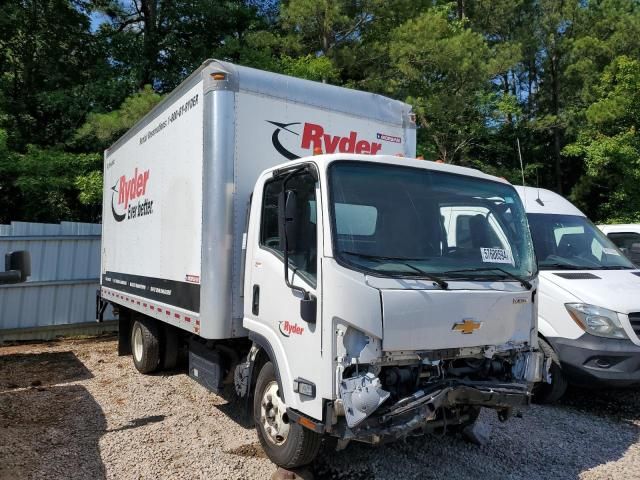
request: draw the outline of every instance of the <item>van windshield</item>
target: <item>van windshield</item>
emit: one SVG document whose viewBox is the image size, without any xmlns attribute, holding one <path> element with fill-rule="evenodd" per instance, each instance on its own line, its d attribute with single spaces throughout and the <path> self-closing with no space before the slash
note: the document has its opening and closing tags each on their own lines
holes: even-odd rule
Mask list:
<svg viewBox="0 0 640 480">
<path fill-rule="evenodd" d="M 419 168 L 364 162 L 341 161 L 331 164 L 329 171 L 331 222 L 335 257 L 344 266 L 380 276 L 405 277 L 421 277 L 434 280 L 472 278 L 528 279 L 536 273 L 533 247 L 523 207 L 514 188 L 508 184 L 472 177 Z"/>
<path fill-rule="evenodd" d="M 537 214 L 529 213 L 528 217 L 540 270 L 565 269 L 630 269 L 635 267 L 608 238 L 608 237 L 603 233 L 585 217 L 574 215 L 544 214 Z"/>
</svg>

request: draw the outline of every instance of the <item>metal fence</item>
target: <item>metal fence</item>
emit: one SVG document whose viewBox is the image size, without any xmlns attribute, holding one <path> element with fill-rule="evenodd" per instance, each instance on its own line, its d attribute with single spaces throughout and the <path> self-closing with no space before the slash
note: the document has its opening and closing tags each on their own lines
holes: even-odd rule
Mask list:
<svg viewBox="0 0 640 480">
<path fill-rule="evenodd" d="M 16 250 L 26 250 L 30 252 L 32 272 L 28 281 L 20 284 L 0 285 L 0 340 L 23 339 L 49 339 L 61 334 L 93 333 L 97 330 L 113 329 L 112 321 L 99 326 L 95 321 L 95 300 L 96 290 L 99 286 L 101 225 L 69 222 L 58 224 L 48 224 L 13 222 L 9 225 L 0 225 L 0 261 L 3 269 L 5 253 Z M 105 313 L 105 320 L 113 320 L 113 313 L 110 308 Z"/>
</svg>

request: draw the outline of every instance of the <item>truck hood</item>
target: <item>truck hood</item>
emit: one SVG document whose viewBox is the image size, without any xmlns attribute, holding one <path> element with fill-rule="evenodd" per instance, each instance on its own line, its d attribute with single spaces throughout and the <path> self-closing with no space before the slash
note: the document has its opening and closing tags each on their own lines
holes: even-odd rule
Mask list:
<svg viewBox="0 0 640 480">
<path fill-rule="evenodd" d="M 517 343 L 529 342 L 534 328 L 536 311 L 532 299 L 532 292 L 524 290 L 495 290 L 481 289 L 420 290 L 416 289 L 381 289 L 383 320 L 383 350 L 388 351 L 419 350 L 434 350 L 452 348 L 474 347 L 491 345 L 496 346 L 510 342 Z"/>
<path fill-rule="evenodd" d="M 640 277 L 633 272 L 640 274 L 639 270 L 540 270 L 539 275 L 540 280 L 539 285 L 541 292 L 553 297 L 553 293 L 548 290 L 556 286 L 562 288 L 577 298 L 581 302 L 606 308 L 620 313 L 627 314 L 633 312 L 640 312 Z M 588 276 L 592 278 L 580 278 Z"/>
</svg>

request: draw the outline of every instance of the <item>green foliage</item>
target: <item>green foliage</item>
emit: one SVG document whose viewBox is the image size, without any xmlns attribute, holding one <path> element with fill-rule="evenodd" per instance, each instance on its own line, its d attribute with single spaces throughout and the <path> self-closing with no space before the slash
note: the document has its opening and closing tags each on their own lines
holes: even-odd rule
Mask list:
<svg viewBox="0 0 640 480">
<path fill-rule="evenodd" d="M 94 149 L 105 149 L 130 128 L 156 105 L 160 102 L 162 96 L 154 92 L 150 86 L 146 85 L 142 90 L 126 98 L 119 108 L 107 113 L 93 113 L 88 115 L 86 123 L 77 130 L 74 139 L 78 144 L 87 144 L 92 145 Z"/>
<path fill-rule="evenodd" d="M 624 56 L 616 58 L 608 65 L 593 90 L 597 100 L 586 109 L 586 123 L 579 132 L 577 141 L 564 147 L 564 152 L 567 157 L 584 158 L 586 167 L 586 178 L 574 192 L 574 197 L 578 202 L 587 203 L 588 195 L 597 194 L 601 199 L 593 207 L 597 217 L 610 221 L 640 221 L 640 137 L 636 129 L 640 119 L 640 61 Z"/>
<path fill-rule="evenodd" d="M 486 128 L 486 113 L 491 101 L 491 79 L 509 67 L 513 60 L 506 60 L 507 55 L 496 55 L 482 35 L 467 27 L 464 22 L 452 18 L 449 8 L 431 9 L 416 18 L 409 20 L 393 32 L 390 50 L 397 72 L 394 78 L 394 89 L 399 95 L 405 94 L 409 102 L 413 104 L 425 137 L 433 141 L 439 158 L 446 162 L 460 163 L 465 153 Z"/>
<path fill-rule="evenodd" d="M 101 194 L 96 196 L 95 191 L 90 191 L 91 185 L 79 185 L 80 178 L 101 167 L 101 156 L 97 154 L 77 154 L 66 152 L 56 148 L 41 149 L 40 147 L 29 145 L 25 154 L 3 151 L 0 147 L 0 192 L 10 192 L 6 199 L 13 209 L 1 211 L 0 220 L 4 222 L 13 220 L 40 221 L 46 222 L 68 220 L 91 221 L 97 218 L 100 207 Z"/>
<path fill-rule="evenodd" d="M 331 83 L 337 82 L 339 76 L 337 70 L 331 61 L 326 57 L 322 56 L 318 57 L 310 54 L 302 57 L 294 58 L 287 56 L 283 56 L 281 60 L 282 64 L 282 72 L 288 75 L 318 81 L 323 81 Z"/>
<path fill-rule="evenodd" d="M 103 175 L 101 170 L 93 170 L 86 174 L 76 176 L 74 184 L 79 191 L 78 200 L 84 205 L 99 205 L 102 200 L 103 186 Z"/>
</svg>

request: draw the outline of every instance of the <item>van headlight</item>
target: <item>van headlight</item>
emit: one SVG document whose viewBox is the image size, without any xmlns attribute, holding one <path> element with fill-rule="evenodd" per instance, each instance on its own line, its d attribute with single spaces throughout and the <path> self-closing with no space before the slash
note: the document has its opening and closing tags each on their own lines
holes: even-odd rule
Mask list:
<svg viewBox="0 0 640 480">
<path fill-rule="evenodd" d="M 627 339 L 628 337 L 621 324 L 617 312 L 601 307 L 593 305 L 580 303 L 567 303 L 565 306 L 570 316 L 580 328 L 589 333 L 598 336 L 612 338 Z"/>
</svg>

